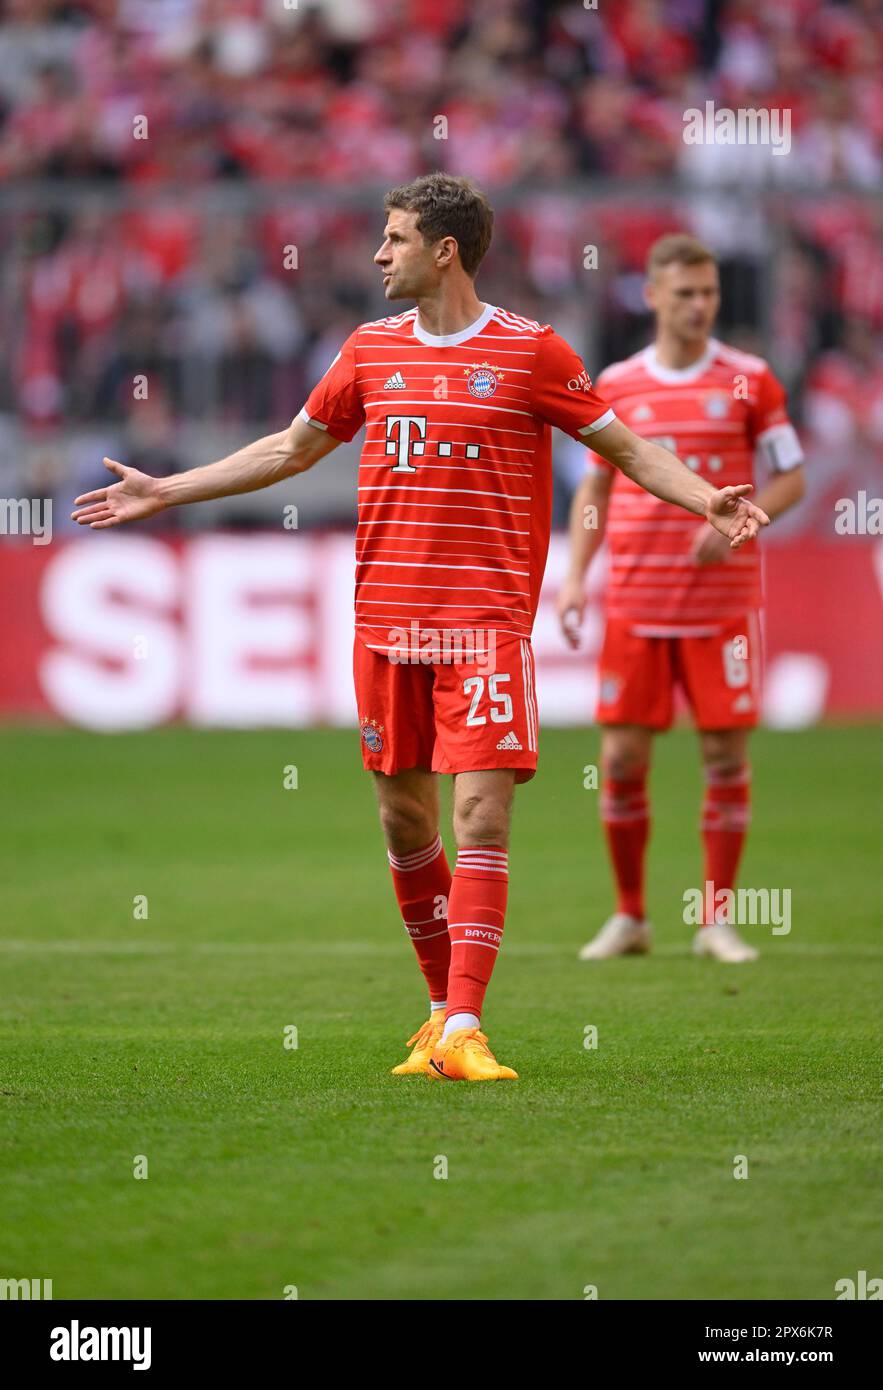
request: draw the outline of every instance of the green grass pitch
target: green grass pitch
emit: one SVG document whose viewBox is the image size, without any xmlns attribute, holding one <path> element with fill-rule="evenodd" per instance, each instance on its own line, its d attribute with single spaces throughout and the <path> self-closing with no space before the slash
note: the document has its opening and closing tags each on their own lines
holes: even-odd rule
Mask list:
<svg viewBox="0 0 883 1390">
<path fill-rule="evenodd" d="M 508 926 L 484 1021 L 497 1055 L 520 1070 L 519 1082 L 469 1087 L 388 1075 L 426 1011 L 421 980 L 394 906 L 369 778 L 362 772 L 356 735 L 333 732 L 200 732 L 176 729 L 113 738 L 61 730 L 5 730 L 0 737 L 3 770 L 0 1277 L 52 1278 L 55 1298 L 281 1299 L 292 1284 L 303 1299 L 582 1299 L 588 1285 L 603 1299 L 832 1299 L 838 1278 L 881 1275 L 877 1038 L 881 977 L 879 878 L 881 729 L 872 727 L 758 735 L 754 744 L 755 817 L 741 882 L 793 890 L 791 935 L 746 928 L 763 953 L 757 966 L 730 967 L 691 958 L 681 894 L 701 882 L 697 827 L 700 780 L 692 734 L 681 730 L 656 744 L 649 896 L 658 943 L 654 956 L 585 966 L 575 953 L 612 907 L 594 792 L 583 788 L 583 765 L 598 761 L 597 730 L 546 731 L 537 779 L 516 794 Z M 283 789 L 285 765 L 298 766 L 298 789 Z M 148 1158 L 147 1180 L 132 1176 L 137 1155 Z M 298 1049 L 283 1047 L 286 1026 L 297 1026 Z M 734 1178 L 736 1156 L 748 1157 L 748 1179 Z M 584 1048 L 586 1025 L 598 1028 L 597 1049 Z M 148 920 L 133 916 L 139 894 L 147 895 Z"/>
</svg>

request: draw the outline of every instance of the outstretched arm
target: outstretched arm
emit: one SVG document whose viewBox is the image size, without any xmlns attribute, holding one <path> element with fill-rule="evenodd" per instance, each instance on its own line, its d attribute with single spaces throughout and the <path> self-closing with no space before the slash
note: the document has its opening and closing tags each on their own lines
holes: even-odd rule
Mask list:
<svg viewBox="0 0 883 1390">
<path fill-rule="evenodd" d="M 569 645 L 574 648 L 579 645 L 579 632 L 586 604 L 584 583 L 586 573 L 603 540 L 607 517 L 611 487 L 615 475 L 612 471 L 595 468 L 588 470 L 575 491 L 570 509 L 569 532 L 569 566 L 557 598 L 557 611 L 563 634 Z"/>
<path fill-rule="evenodd" d="M 108 458 L 104 459 L 105 466 L 121 480 L 75 498 L 73 519 L 94 529 L 100 529 L 148 517 L 173 506 L 255 491 L 307 470 L 341 443 L 325 431 L 307 423 L 298 416 L 286 430 L 260 439 L 218 462 L 178 474 L 155 478 Z"/>
<path fill-rule="evenodd" d="M 746 495 L 753 490 L 750 484 L 714 489 L 710 483 L 690 470 L 668 450 L 636 435 L 618 419 L 592 435 L 592 448 L 646 490 L 660 498 L 706 518 L 710 525 L 728 539 L 731 549 L 737 549 L 756 536 L 761 526 L 769 525 L 769 518 L 764 511 L 748 500 Z"/>
</svg>

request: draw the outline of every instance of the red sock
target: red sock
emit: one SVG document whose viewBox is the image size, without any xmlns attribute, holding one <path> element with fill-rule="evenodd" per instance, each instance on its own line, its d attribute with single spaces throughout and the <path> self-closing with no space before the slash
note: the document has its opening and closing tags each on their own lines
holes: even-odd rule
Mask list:
<svg viewBox="0 0 883 1390">
<path fill-rule="evenodd" d="M 480 1017 L 485 994 L 497 957 L 504 924 L 508 885 L 508 853 L 499 846 L 476 846 L 459 848 L 449 901 L 449 926 L 451 942 L 451 963 L 448 981 L 447 1016 L 467 1012 Z"/>
<path fill-rule="evenodd" d="M 451 950 L 448 928 L 448 904 L 452 880 L 441 838 L 437 835 L 431 844 L 409 855 L 397 856 L 387 851 L 396 894 L 406 931 L 412 941 L 428 988 L 431 1002 L 446 1001 Z"/>
<path fill-rule="evenodd" d="M 706 768 L 706 788 L 702 810 L 701 829 L 705 855 L 705 881 L 713 883 L 715 891 L 734 888 L 736 875 L 750 820 L 751 771 L 749 765 L 745 764 L 734 771 L 722 772 Z"/>
<path fill-rule="evenodd" d="M 644 919 L 644 860 L 650 825 L 649 806 L 646 789 L 647 772 L 645 768 L 629 778 L 615 778 L 605 774 L 601 798 L 601 815 L 617 887 L 617 911 L 639 919 Z"/>
</svg>

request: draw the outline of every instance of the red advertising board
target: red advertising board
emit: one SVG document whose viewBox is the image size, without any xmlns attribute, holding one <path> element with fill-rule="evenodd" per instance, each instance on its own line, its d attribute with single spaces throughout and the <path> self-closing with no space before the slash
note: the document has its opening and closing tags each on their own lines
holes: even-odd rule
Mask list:
<svg viewBox="0 0 883 1390">
<path fill-rule="evenodd" d="M 340 534 L 210 534 L 181 541 L 107 531 L 39 546 L 23 538 L 0 545 L 0 719 L 55 720 L 98 730 L 144 729 L 173 720 L 218 727 L 348 725 L 355 719 L 351 680 L 353 537 Z M 766 549 L 766 670 L 764 716 L 778 727 L 798 727 L 826 717 L 857 718 L 883 716 L 883 542 L 877 539 L 836 538 L 771 544 Z M 566 541 L 558 535 L 553 540 L 535 632 L 540 712 L 547 725 L 591 722 L 602 621 L 599 587 L 603 581 L 603 562 L 593 567 L 583 647 L 576 655 L 565 648 L 554 613 L 555 588 L 565 564 Z"/>
</svg>

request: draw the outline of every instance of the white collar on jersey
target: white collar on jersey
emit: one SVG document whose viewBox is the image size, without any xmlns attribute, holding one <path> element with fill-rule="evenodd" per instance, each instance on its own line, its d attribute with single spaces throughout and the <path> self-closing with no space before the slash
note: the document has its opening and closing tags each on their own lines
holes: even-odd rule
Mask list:
<svg viewBox="0 0 883 1390">
<path fill-rule="evenodd" d="M 456 333 L 444 335 L 435 335 L 422 328 L 419 322 L 419 309 L 412 324 L 414 336 L 421 342 L 429 346 L 436 347 L 456 346 L 468 340 L 483 329 L 496 311 L 496 306 L 484 304 L 482 312 L 478 319 L 464 329 Z"/>
<path fill-rule="evenodd" d="M 713 359 L 718 347 L 717 339 L 710 338 L 706 350 L 698 360 L 686 368 L 678 369 L 665 367 L 658 362 L 655 345 L 651 344 L 642 354 L 645 368 L 652 377 L 665 384 L 682 384 L 690 382 L 702 375 Z"/>
</svg>

